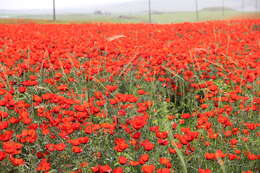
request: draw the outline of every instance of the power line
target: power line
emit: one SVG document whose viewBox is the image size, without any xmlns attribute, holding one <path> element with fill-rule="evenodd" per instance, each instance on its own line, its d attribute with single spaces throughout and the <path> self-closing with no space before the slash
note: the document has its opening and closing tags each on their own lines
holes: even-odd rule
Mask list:
<svg viewBox="0 0 260 173">
<path fill-rule="evenodd" d="M 56 21 L 56 13 L 55 4 L 55 0 L 53 0 L 53 21 Z"/>
<path fill-rule="evenodd" d="M 224 0 L 222 0 L 222 16 L 224 16 L 225 9 L 225 5 Z"/>
<path fill-rule="evenodd" d="M 197 21 L 199 21 L 199 17 L 198 4 L 198 0 L 195 0 L 196 12 L 196 17 Z"/>
</svg>

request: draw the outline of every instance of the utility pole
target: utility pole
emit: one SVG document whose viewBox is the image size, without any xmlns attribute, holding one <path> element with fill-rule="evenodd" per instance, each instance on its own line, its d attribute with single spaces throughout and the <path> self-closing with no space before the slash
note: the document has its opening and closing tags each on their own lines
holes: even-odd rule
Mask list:
<svg viewBox="0 0 260 173">
<path fill-rule="evenodd" d="M 149 23 L 152 23 L 151 14 L 151 0 L 148 0 L 148 11 L 149 19 Z"/>
<path fill-rule="evenodd" d="M 196 12 L 196 20 L 199 21 L 199 17 L 198 4 L 198 0 L 195 0 Z"/>
<path fill-rule="evenodd" d="M 53 0 L 53 21 L 56 21 L 56 13 L 55 4 L 55 0 Z"/>
<path fill-rule="evenodd" d="M 224 7 L 225 3 L 224 5 L 224 0 L 222 0 L 222 16 L 224 16 L 225 6 Z"/>
</svg>

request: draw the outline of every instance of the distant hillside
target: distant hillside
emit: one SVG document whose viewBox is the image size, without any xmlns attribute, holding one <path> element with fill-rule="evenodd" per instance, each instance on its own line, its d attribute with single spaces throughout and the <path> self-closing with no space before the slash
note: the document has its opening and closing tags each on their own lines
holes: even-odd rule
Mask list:
<svg viewBox="0 0 260 173">
<path fill-rule="evenodd" d="M 101 9 L 105 11 L 109 11 L 117 13 L 139 13 L 146 12 L 148 9 L 148 0 L 134 0 L 136 1 L 128 2 L 124 2 L 107 6 L 101 7 Z M 151 0 L 151 7 L 153 11 L 161 11 L 165 12 L 178 11 L 192 11 L 193 9 L 193 4 L 180 2 L 179 1 L 169 0 Z"/>
<path fill-rule="evenodd" d="M 223 9 L 222 10 L 223 7 L 206 7 L 208 8 L 204 8 L 199 11 L 222 11 Z M 237 11 L 235 9 L 228 7 L 224 7 L 225 12 L 226 11 Z"/>
<path fill-rule="evenodd" d="M 187 0 L 180 0 L 182 1 L 176 0 L 151 0 L 151 3 L 152 11 L 163 12 L 167 12 L 188 11 L 195 11 L 195 0 L 194 1 L 190 1 L 187 4 Z M 123 13 L 127 13 L 146 12 L 148 9 L 148 0 L 133 0 L 135 1 L 118 3 L 115 4 L 101 7 L 98 8 L 101 10 L 107 11 L 110 12 Z M 202 0 L 200 1 L 199 2 L 199 10 L 204 9 L 214 10 L 218 10 L 222 4 L 222 2 L 218 0 Z M 236 0 L 227 0 L 225 3 L 225 10 L 233 9 L 237 10 L 241 10 L 241 4 Z"/>
</svg>

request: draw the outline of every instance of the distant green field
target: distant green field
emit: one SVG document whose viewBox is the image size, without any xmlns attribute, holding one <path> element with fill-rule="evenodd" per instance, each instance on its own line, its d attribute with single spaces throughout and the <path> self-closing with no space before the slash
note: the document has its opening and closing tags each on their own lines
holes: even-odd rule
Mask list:
<svg viewBox="0 0 260 173">
<path fill-rule="evenodd" d="M 222 11 L 212 11 L 204 10 L 199 12 L 199 20 L 197 20 L 195 12 L 174 12 L 162 13 L 152 14 L 152 23 L 168 23 L 191 22 L 200 21 L 215 20 L 219 20 L 232 18 L 244 16 L 255 16 L 255 12 L 241 12 L 230 10 L 226 10 L 223 17 Z M 101 22 L 122 23 L 148 23 L 148 14 L 128 15 L 105 15 L 83 14 L 57 14 L 57 23 L 63 23 L 74 22 L 78 23 L 85 22 Z M 14 15 L 10 15 L 11 18 L 22 19 L 44 20 L 52 20 L 52 15 L 19 15 L 18 17 Z M 9 19 L 3 19 L 7 21 Z M 0 23 L 5 23 L 3 22 L 0 21 Z"/>
<path fill-rule="evenodd" d="M 189 22 L 193 22 L 197 21 L 196 15 L 195 12 L 174 12 L 172 13 L 153 14 L 152 17 L 152 22 L 155 23 L 170 23 Z M 199 13 L 199 17 L 198 21 L 216 20 L 220 20 L 238 17 L 245 16 L 250 16 L 254 15 L 253 11 L 252 13 L 248 12 L 246 13 L 234 11 L 225 11 L 224 15 L 223 17 L 222 11 L 200 11 Z M 143 15 L 138 17 L 141 19 L 145 20 L 147 20 L 147 15 Z"/>
<path fill-rule="evenodd" d="M 57 14 L 56 20 L 57 18 L 58 23 L 61 22 L 67 23 L 68 22 L 74 22 L 78 23 L 85 22 L 102 22 L 121 23 L 135 23 L 146 22 L 146 19 L 143 20 L 140 16 L 118 15 L 103 15 L 85 14 Z M 52 20 L 52 15 L 46 14 L 48 15 L 20 15 L 18 16 L 12 15 L 8 16 L 11 18 L 20 19 L 24 19 L 43 20 Z M 3 19 L 6 20 L 8 20 L 8 18 Z"/>
</svg>

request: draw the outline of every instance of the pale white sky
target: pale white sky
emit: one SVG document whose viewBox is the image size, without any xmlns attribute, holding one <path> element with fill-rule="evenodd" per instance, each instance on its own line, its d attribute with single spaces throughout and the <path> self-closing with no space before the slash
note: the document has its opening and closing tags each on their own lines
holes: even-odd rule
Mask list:
<svg viewBox="0 0 260 173">
<path fill-rule="evenodd" d="M 52 0 L 0 0 L 0 9 L 10 9 L 8 10 L 15 9 L 51 9 L 52 7 Z M 114 3 L 123 2 L 127 2 L 132 1 L 134 0 L 56 0 L 56 7 L 61 9 L 68 8 L 91 7 L 90 6 L 104 5 Z"/>
<path fill-rule="evenodd" d="M 64 9 L 86 9 L 91 10 L 99 8 L 103 6 L 109 6 L 109 4 L 117 3 L 121 3 L 134 1 L 135 6 L 130 6 L 128 10 L 131 9 L 136 9 L 141 6 L 143 6 L 141 11 L 145 11 L 143 10 L 146 9 L 148 0 L 56 0 L 56 8 L 58 11 Z M 52 9 L 52 4 L 53 0 L 0 0 L 0 9 L 7 10 L 11 10 L 42 9 Z M 152 9 L 155 10 L 167 9 L 175 11 L 191 11 L 195 10 L 195 0 L 151 0 L 152 4 Z M 199 9 L 207 7 L 222 6 L 222 0 L 199 0 Z M 231 7 L 235 9 L 241 9 L 241 3 L 243 0 L 225 0 L 225 7 Z M 255 4 L 256 0 L 244 0 L 245 2 L 247 10 L 255 10 Z M 108 9 L 108 11 L 113 10 L 111 11 L 115 10 L 119 7 L 115 6 L 116 9 Z M 259 4 L 260 7 L 260 0 L 258 0 Z M 159 7 L 163 6 L 163 8 Z"/>
</svg>

